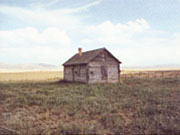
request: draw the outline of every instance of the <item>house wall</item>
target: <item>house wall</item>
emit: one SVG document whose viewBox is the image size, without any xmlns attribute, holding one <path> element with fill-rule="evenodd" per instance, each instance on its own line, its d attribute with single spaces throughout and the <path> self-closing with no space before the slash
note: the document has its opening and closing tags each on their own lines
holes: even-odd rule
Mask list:
<svg viewBox="0 0 180 135">
<path fill-rule="evenodd" d="M 77 65 L 75 66 L 65 66 L 64 69 L 64 80 L 67 81 L 84 82 L 86 83 L 87 81 L 87 66 L 85 65 Z"/>
<path fill-rule="evenodd" d="M 73 81 L 73 75 L 72 68 L 74 67 L 70 66 L 65 66 L 64 69 L 64 80 L 67 81 Z"/>
<path fill-rule="evenodd" d="M 99 55 L 92 61 L 88 64 L 88 83 L 95 83 L 112 82 L 119 82 L 120 71 L 119 67 L 119 63 L 105 51 Z M 102 73 L 101 68 L 102 66 L 106 67 L 107 71 L 107 80 L 102 80 Z"/>
<path fill-rule="evenodd" d="M 74 67 L 74 81 L 78 82 L 82 82 L 86 83 L 87 81 L 87 66 L 85 65 L 78 65 Z"/>
</svg>

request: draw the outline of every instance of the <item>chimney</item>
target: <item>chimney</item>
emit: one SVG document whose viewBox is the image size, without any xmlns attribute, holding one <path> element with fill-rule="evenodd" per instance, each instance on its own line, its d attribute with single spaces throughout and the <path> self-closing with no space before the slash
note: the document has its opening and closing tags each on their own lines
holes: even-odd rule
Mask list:
<svg viewBox="0 0 180 135">
<path fill-rule="evenodd" d="M 82 56 L 82 48 L 78 48 L 79 56 Z"/>
</svg>

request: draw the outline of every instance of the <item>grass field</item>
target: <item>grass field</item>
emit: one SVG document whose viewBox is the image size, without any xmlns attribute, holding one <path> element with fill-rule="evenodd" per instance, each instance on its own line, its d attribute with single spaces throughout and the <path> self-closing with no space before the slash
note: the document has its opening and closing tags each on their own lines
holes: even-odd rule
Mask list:
<svg viewBox="0 0 180 135">
<path fill-rule="evenodd" d="M 3 80 L 0 73 L 1 79 L 0 84 L 0 134 L 27 134 L 25 135 L 38 134 L 58 135 L 65 134 L 126 134 L 137 135 L 141 134 L 152 135 L 156 134 L 179 135 L 180 131 L 180 78 L 122 78 L 120 83 L 116 84 L 99 84 L 89 85 L 74 83 L 67 83 L 59 81 L 59 76 L 53 78 L 51 73 L 44 81 L 37 77 L 34 79 L 26 80 L 20 79 L 12 81 Z"/>
<path fill-rule="evenodd" d="M 30 71 L 26 72 L 0 72 L 0 81 L 4 81 L 2 82 L 7 81 L 40 81 L 55 80 L 62 79 L 63 75 L 63 72 L 61 71 Z"/>
</svg>

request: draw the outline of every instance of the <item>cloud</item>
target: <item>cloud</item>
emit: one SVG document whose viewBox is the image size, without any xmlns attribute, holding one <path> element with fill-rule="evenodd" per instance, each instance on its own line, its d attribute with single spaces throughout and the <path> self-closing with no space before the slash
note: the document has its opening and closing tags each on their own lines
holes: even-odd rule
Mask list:
<svg viewBox="0 0 180 135">
<path fill-rule="evenodd" d="M 145 37 L 147 38 L 142 38 L 140 42 L 134 39 L 134 41 L 132 41 L 138 45 L 133 45 L 126 47 L 122 47 L 118 49 L 112 49 L 112 52 L 123 62 L 123 66 L 140 66 L 138 67 L 145 66 L 161 65 L 174 64 L 180 64 L 179 62 L 180 56 L 179 49 L 180 51 L 180 46 L 178 45 L 180 42 L 180 33 L 175 33 L 168 38 L 164 37 L 166 38 L 155 37 L 151 38 Z M 159 35 L 162 36 L 162 35 L 163 34 Z"/>
<path fill-rule="evenodd" d="M 173 38 L 175 42 L 175 44 L 180 45 L 180 33 L 175 33 L 173 36 Z"/>
<path fill-rule="evenodd" d="M 83 11 L 85 11 L 92 7 L 100 4 L 103 0 L 94 0 L 94 1 L 80 7 L 75 8 L 71 8 L 63 9 L 61 11 L 62 13 L 67 14 L 77 13 Z"/>
<path fill-rule="evenodd" d="M 28 28 L 19 29 L 4 31 L 0 31 L 0 54 L 1 62 L 18 63 L 49 63 L 57 65 L 60 65 L 60 69 L 61 68 L 61 64 L 70 57 L 71 57 L 75 50 L 71 48 L 71 40 L 66 32 L 54 27 L 49 27 L 40 32 L 36 28 L 30 27 L 26 27 Z"/>
<path fill-rule="evenodd" d="M 32 26 L 40 28 L 45 27 L 58 27 L 62 29 L 71 29 L 74 27 L 75 27 L 80 24 L 80 19 L 79 17 L 74 15 L 64 14 L 63 11 L 59 10 L 54 10 L 36 9 L 29 9 L 17 7 L 4 6 L 0 6 L 0 13 L 2 13 L 8 17 L 11 17 L 14 22 L 16 23 L 20 23 L 21 25 Z M 13 20 L 14 19 L 16 20 Z"/>
<path fill-rule="evenodd" d="M 14 22 L 8 25 L 18 25 L 23 27 L 9 30 L 0 31 L 0 58 L 4 60 L 14 61 L 22 63 L 42 62 L 46 63 L 57 64 L 57 63 L 61 64 L 74 54 L 78 46 L 83 47 L 83 50 L 87 50 L 102 47 L 106 47 L 122 61 L 124 65 L 130 66 L 135 65 L 149 65 L 169 62 L 174 63 L 178 63 L 178 58 L 180 58 L 179 48 L 180 38 L 180 33 L 169 35 L 165 32 L 154 30 L 145 18 L 140 18 L 133 21 L 132 20 L 126 23 L 120 23 L 122 22 L 114 23 L 111 19 L 97 24 L 91 24 L 84 22 L 84 18 L 81 15 L 82 11 L 88 13 L 89 9 L 103 2 L 103 0 L 94 0 L 86 4 L 78 3 L 82 6 L 71 8 L 52 9 L 53 5 L 57 4 L 59 1 L 53 0 L 50 5 L 41 3 L 36 7 L 32 3 L 32 7 L 25 8 L 21 6 L 20 7 L 16 7 L 0 5 L 0 13 L 4 15 L 9 19 L 8 22 Z"/>
<path fill-rule="evenodd" d="M 124 24 L 120 23 L 115 24 L 110 21 L 106 21 L 103 23 L 97 25 L 89 26 L 87 30 L 88 31 L 85 31 L 87 37 L 81 40 L 81 45 L 85 45 L 91 49 L 93 49 L 94 46 L 99 47 L 106 47 L 119 59 L 123 62 L 123 65 L 128 66 L 146 66 L 164 64 L 171 63 L 169 64 L 174 64 L 179 63 L 180 53 L 178 53 L 178 50 L 180 50 L 180 46 L 178 45 L 180 42 L 180 35 L 179 33 L 175 33 L 171 35 L 165 31 L 166 32 L 152 29 L 146 20 L 141 18 L 134 21 L 131 21 Z"/>
<path fill-rule="evenodd" d="M 33 47 L 20 47 L 12 48 L 14 47 L 8 48 L 1 48 L 0 50 L 0 54 L 1 62 L 5 62 L 22 64 L 27 63 L 47 63 L 57 65 L 59 65 L 60 68 L 62 68 L 62 64 L 74 54 L 75 50 L 70 48 L 56 48 L 49 46 L 35 46 Z"/>
<path fill-rule="evenodd" d="M 96 40 L 96 42 L 108 44 L 128 44 L 132 43 L 133 38 L 138 34 L 144 33 L 145 32 L 149 30 L 150 28 L 149 24 L 145 20 L 141 18 L 142 19 L 138 19 L 133 22 L 133 21 L 128 22 L 125 24 L 120 23 L 114 24 L 110 21 L 107 21 L 101 24 L 93 26 L 89 26 L 87 29 L 86 33 L 92 34 L 90 35 L 92 36 L 87 36 L 92 38 L 92 40 Z M 83 42 L 89 40 L 87 39 L 85 40 L 81 41 Z"/>
<path fill-rule="evenodd" d="M 180 58 L 180 55 L 178 51 L 180 48 L 178 45 L 180 42 L 180 33 L 175 33 L 170 36 L 165 32 L 156 31 L 151 28 L 147 21 L 141 18 L 134 21 L 131 21 L 124 24 L 120 23 L 115 24 L 110 21 L 106 21 L 100 24 L 91 26 L 87 25 L 82 25 L 82 29 L 72 29 L 71 31 L 67 32 L 57 27 L 48 27 L 42 31 L 40 31 L 33 27 L 28 27 L 24 28 L 5 31 L 0 31 L 0 56 L 2 60 L 6 60 L 7 58 L 11 61 L 15 61 L 21 63 L 36 63 L 40 62 L 54 64 L 61 64 L 71 57 L 72 55 L 76 53 L 77 45 L 83 47 L 83 51 L 86 50 L 93 49 L 101 47 L 107 47 L 116 57 L 122 61 L 124 66 L 134 66 L 142 65 L 140 66 L 157 65 L 167 63 L 167 61 L 173 63 L 179 63 L 178 58 Z M 69 38 L 72 36 L 74 38 Z"/>
<path fill-rule="evenodd" d="M 78 7 L 72 8 L 48 9 L 47 10 L 46 5 L 50 6 L 58 2 L 59 1 L 54 0 L 53 1 L 49 1 L 45 3 L 42 3 L 42 0 L 39 4 L 35 3 L 33 4 L 35 8 L 27 8 L 15 6 L 0 5 L 0 13 L 15 19 L 20 23 L 25 24 L 29 26 L 42 27 L 50 27 L 48 26 L 58 27 L 64 29 L 71 29 L 81 24 L 81 17 L 76 14 L 76 15 L 73 13 L 79 13 L 83 11 L 87 11 L 90 8 L 101 3 L 104 0 L 95 0 L 89 3 Z"/>
<path fill-rule="evenodd" d="M 52 7 L 54 7 L 58 6 L 58 8 L 61 8 L 63 4 L 65 7 L 69 7 L 73 6 L 73 8 L 64 8 L 65 10 L 63 11 L 69 11 L 65 13 L 67 13 L 78 12 L 84 10 L 86 10 L 101 3 L 104 0 L 90 0 L 90 2 L 85 1 L 81 2 L 83 1 L 77 1 L 75 2 L 72 0 L 73 1 L 69 0 L 68 1 L 62 0 L 37 0 L 39 1 L 31 0 L 25 0 L 27 1 L 21 0 L 16 1 L 12 0 L 4 0 L 6 1 L 2 1 L 1 4 L 9 6 L 12 6 L 26 8 L 39 8 L 44 9 L 51 8 L 56 9 Z M 65 6 L 66 5 L 68 6 Z M 77 6 L 78 5 L 80 6 Z M 77 7 L 74 7 L 75 6 Z"/>
<path fill-rule="evenodd" d="M 0 43 L 1 41 L 0 47 L 20 47 L 40 46 L 45 46 L 47 45 L 56 47 L 57 46 L 61 46 L 61 47 L 65 46 L 69 46 L 71 43 L 71 41 L 69 37 L 65 31 L 61 31 L 60 29 L 51 27 L 45 29 L 44 31 L 40 32 L 35 28 L 29 27 L 22 29 L 18 29 L 6 31 L 0 31 Z"/>
<path fill-rule="evenodd" d="M 99 4 L 103 0 L 96 0 L 89 3 L 79 7 L 74 8 L 52 9 L 46 9 L 45 5 L 38 5 L 41 7 L 34 8 L 30 8 L 18 6 L 10 6 L 0 5 L 0 13 L 8 17 L 8 21 L 14 22 L 11 25 L 17 25 L 14 23 L 20 24 L 21 28 L 17 28 L 8 30 L 0 30 L 0 53 L 1 61 L 5 61 L 20 63 L 29 63 L 36 62 L 34 63 L 42 62 L 54 64 L 61 64 L 75 53 L 76 53 L 76 49 L 72 49 L 72 40 L 69 35 L 76 36 L 78 32 L 78 27 L 82 26 L 81 22 L 81 18 L 73 13 L 79 13 L 82 11 L 87 11 L 87 9 Z M 52 5 L 58 1 L 53 1 Z M 75 35 L 70 34 L 75 32 Z M 28 27 L 22 27 L 26 25 Z"/>
</svg>

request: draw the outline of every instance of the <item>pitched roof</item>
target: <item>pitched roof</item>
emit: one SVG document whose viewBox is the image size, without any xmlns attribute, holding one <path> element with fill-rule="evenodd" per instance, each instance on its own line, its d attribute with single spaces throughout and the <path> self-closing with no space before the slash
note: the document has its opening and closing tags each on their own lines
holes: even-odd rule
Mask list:
<svg viewBox="0 0 180 135">
<path fill-rule="evenodd" d="M 78 56 L 80 55 L 77 53 L 64 63 L 63 66 L 73 65 L 86 64 L 87 64 L 98 55 L 103 51 L 107 51 L 114 59 L 120 63 L 121 63 L 118 59 L 113 56 L 106 48 L 102 48 L 94 50 L 84 52 L 83 51 L 82 56 Z"/>
</svg>

